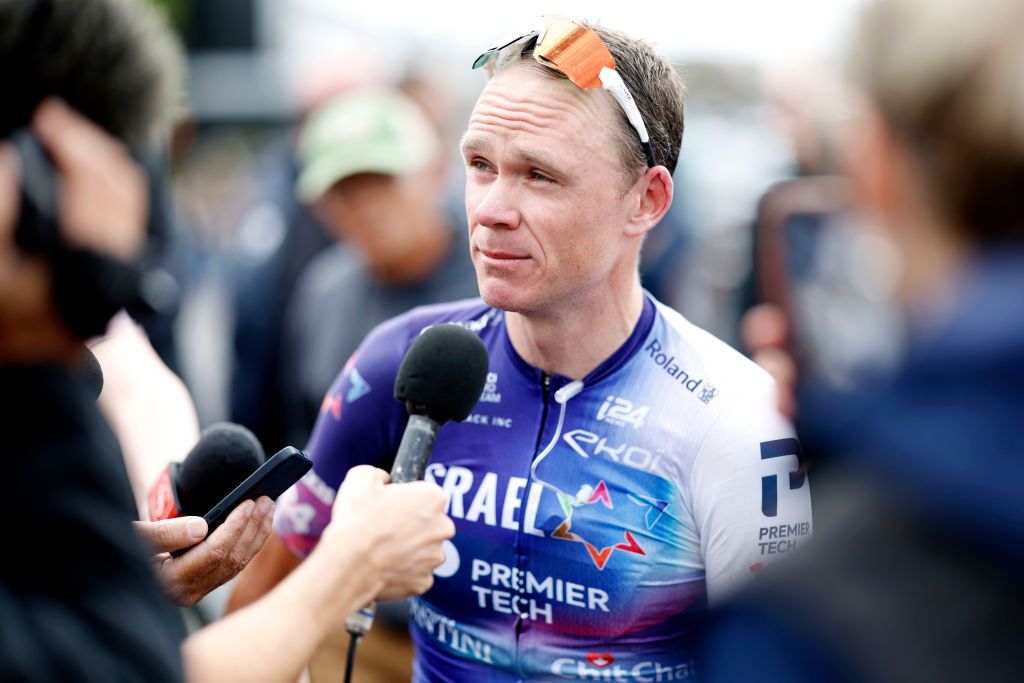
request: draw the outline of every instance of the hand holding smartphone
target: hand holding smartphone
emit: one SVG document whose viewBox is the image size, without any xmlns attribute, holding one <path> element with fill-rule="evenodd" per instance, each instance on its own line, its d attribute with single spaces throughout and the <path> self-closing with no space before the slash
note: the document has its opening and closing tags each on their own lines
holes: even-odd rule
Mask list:
<svg viewBox="0 0 1024 683">
<path fill-rule="evenodd" d="M 234 508 L 246 500 L 254 500 L 262 496 L 267 496 L 273 500 L 277 498 L 301 478 L 312 466 L 312 462 L 307 455 L 293 447 L 285 447 L 267 461 L 227 495 L 203 516 L 208 525 L 207 538 L 223 523 Z M 174 558 L 186 553 L 191 548 L 184 548 L 170 553 Z"/>
</svg>

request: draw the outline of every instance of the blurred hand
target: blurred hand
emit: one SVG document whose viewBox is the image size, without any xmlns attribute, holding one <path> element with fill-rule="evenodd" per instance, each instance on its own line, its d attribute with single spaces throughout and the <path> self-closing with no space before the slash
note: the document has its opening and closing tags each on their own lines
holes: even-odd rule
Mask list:
<svg viewBox="0 0 1024 683">
<path fill-rule="evenodd" d="M 350 470 L 338 491 L 332 511 L 332 521 L 325 531 L 322 542 L 347 544 L 352 534 L 365 537 L 367 547 L 365 561 L 371 565 L 378 586 L 371 599 L 391 600 L 425 592 L 433 585 L 433 571 L 445 560 L 441 543 L 455 535 L 455 526 L 445 513 L 446 497 L 438 485 L 422 481 L 388 485 L 389 474 L 379 469 L 360 465 Z"/>
<path fill-rule="evenodd" d="M 741 324 L 741 337 L 744 345 L 750 351 L 752 360 L 766 370 L 776 381 L 778 396 L 778 409 L 782 414 L 791 419 L 795 418 L 796 412 L 795 390 L 797 378 L 797 370 L 793 357 L 788 348 L 789 340 L 789 322 L 784 310 L 772 304 L 761 304 L 751 308 L 743 317 Z"/>
<path fill-rule="evenodd" d="M 121 143 L 56 98 L 49 98 L 39 106 L 32 120 L 33 129 L 54 163 L 60 177 L 59 197 L 61 230 L 69 243 L 125 260 L 137 254 L 145 240 L 145 219 L 147 204 L 146 178 L 142 169 L 134 163 Z M 19 362 L 51 362 L 55 359 L 67 360 L 80 353 L 78 341 L 69 334 L 53 306 L 52 281 L 48 264 L 37 256 L 23 254 L 15 247 L 14 234 L 20 209 L 20 157 L 10 144 L 0 144 L 0 331 L 0 359 Z"/>
<path fill-rule="evenodd" d="M 68 359 L 80 352 L 78 342 L 68 333 L 53 304 L 51 279 L 48 265 L 40 258 L 24 254 L 15 245 L 15 233 L 20 207 L 20 159 L 15 149 L 6 142 L 0 145 L 0 363 L 51 362 L 55 359 Z"/>
<path fill-rule="evenodd" d="M 61 228 L 66 240 L 77 247 L 87 248 L 125 261 L 138 254 L 144 242 L 148 196 L 145 172 L 131 158 L 126 147 L 116 139 L 56 98 L 49 98 L 38 107 L 32 121 L 33 129 L 49 154 L 60 177 L 59 199 Z"/>
<path fill-rule="evenodd" d="M 274 503 L 265 495 L 256 501 L 245 501 L 233 510 L 224 523 L 206 540 L 207 524 L 201 517 L 184 517 L 154 522 L 134 522 L 135 529 L 154 551 L 154 561 L 157 573 L 168 595 L 178 604 L 184 606 L 192 605 L 213 590 L 234 577 L 247 565 L 262 547 L 271 533 Z M 197 546 L 175 559 L 168 552 L 191 546 Z"/>
</svg>

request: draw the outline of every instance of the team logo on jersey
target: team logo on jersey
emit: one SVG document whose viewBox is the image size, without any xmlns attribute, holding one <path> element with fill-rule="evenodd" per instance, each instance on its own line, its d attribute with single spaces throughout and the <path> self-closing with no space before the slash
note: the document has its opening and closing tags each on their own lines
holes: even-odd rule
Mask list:
<svg viewBox="0 0 1024 683">
<path fill-rule="evenodd" d="M 643 556 L 647 554 L 628 530 L 623 530 L 623 541 L 600 548 L 579 534 L 572 531 L 574 517 L 586 513 L 588 508 L 599 504 L 610 510 L 614 509 L 614 504 L 606 484 L 602 479 L 593 490 L 588 486 L 583 487 L 575 499 L 563 493 L 556 494 L 567 517 L 552 534 L 552 538 L 580 543 L 583 545 L 598 570 L 603 570 L 615 550 Z"/>
<path fill-rule="evenodd" d="M 340 420 L 342 411 L 342 394 L 335 392 L 328 392 L 323 399 L 320 410 L 321 415 L 330 412 L 335 420 Z"/>
<path fill-rule="evenodd" d="M 653 362 L 688 392 L 697 396 L 700 401 L 706 405 L 718 395 L 718 391 L 703 379 L 695 376 L 681 365 L 683 361 L 678 359 L 655 338 L 644 347 L 644 351 Z"/>
<path fill-rule="evenodd" d="M 634 468 L 653 472 L 660 461 L 661 456 L 647 449 L 630 445 L 626 442 L 616 445 L 610 445 L 607 437 L 601 437 L 595 433 L 580 429 L 574 429 L 563 434 L 563 441 L 571 447 L 575 453 L 584 458 L 602 456 L 617 463 L 622 463 Z"/>
<path fill-rule="evenodd" d="M 587 653 L 586 658 L 589 663 L 596 668 L 604 668 L 614 663 L 615 657 L 610 653 Z"/>
<path fill-rule="evenodd" d="M 586 660 L 563 657 L 553 661 L 550 670 L 552 674 L 560 678 L 572 680 L 613 681 L 676 681 L 690 680 L 694 673 L 694 665 L 692 661 L 677 663 L 664 663 L 652 661 L 643 661 L 624 665 L 617 662 L 613 656 L 607 653 L 587 653 Z"/>
<path fill-rule="evenodd" d="M 351 403 L 363 397 L 371 391 L 371 385 L 362 377 L 357 368 L 353 367 L 349 376 L 350 387 L 346 395 L 346 401 Z"/>
<path fill-rule="evenodd" d="M 498 391 L 497 385 L 498 379 L 498 374 L 494 372 L 488 372 L 486 378 L 485 386 L 479 399 L 479 403 L 501 403 L 501 395 Z"/>
<path fill-rule="evenodd" d="M 792 491 L 800 489 L 805 485 L 806 477 L 803 467 L 803 454 L 800 442 L 795 438 L 785 438 L 760 443 L 761 461 L 788 456 L 795 456 L 797 463 L 797 469 L 788 473 L 788 490 Z M 761 509 L 764 517 L 775 517 L 778 513 L 779 488 L 783 488 L 787 485 L 780 483 L 777 475 L 773 474 L 761 477 Z"/>
<path fill-rule="evenodd" d="M 634 429 L 639 429 L 643 424 L 650 406 L 634 407 L 634 403 L 626 399 L 609 395 L 598 411 L 597 420 L 606 422 L 618 426 L 632 425 Z"/>
</svg>

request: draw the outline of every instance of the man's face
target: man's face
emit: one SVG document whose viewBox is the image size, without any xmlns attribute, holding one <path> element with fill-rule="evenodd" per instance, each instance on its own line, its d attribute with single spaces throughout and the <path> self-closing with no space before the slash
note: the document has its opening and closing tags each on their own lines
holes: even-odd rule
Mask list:
<svg viewBox="0 0 1024 683">
<path fill-rule="evenodd" d="M 499 72 L 487 85 L 472 113 L 462 147 L 467 166 L 466 204 L 471 250 L 482 298 L 491 306 L 527 314 L 543 314 L 574 303 L 583 303 L 610 285 L 612 274 L 635 268 L 638 239 L 622 234 L 634 198 L 632 191 L 623 196 L 624 171 L 612 135 L 616 112 L 612 98 L 580 90 L 566 80 L 550 78 L 518 64 Z"/>
<path fill-rule="evenodd" d="M 411 253 L 420 248 L 418 240 L 414 239 L 418 224 L 426 212 L 424 207 L 425 181 L 420 176 L 398 177 L 375 174 L 358 174 L 336 183 L 316 204 L 317 211 L 335 237 L 352 245 L 361 252 L 372 270 L 380 272 L 400 268 Z"/>
</svg>

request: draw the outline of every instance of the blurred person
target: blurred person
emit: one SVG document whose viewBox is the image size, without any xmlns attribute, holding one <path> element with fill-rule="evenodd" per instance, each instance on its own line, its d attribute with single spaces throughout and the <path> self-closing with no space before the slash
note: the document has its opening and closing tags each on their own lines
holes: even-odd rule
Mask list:
<svg viewBox="0 0 1024 683">
<path fill-rule="evenodd" d="M 308 438 L 337 369 L 376 325 L 419 305 L 476 296 L 478 286 L 462 235 L 463 221 L 446 211 L 443 194 L 445 161 L 434 125 L 414 102 L 394 89 L 361 88 L 341 93 L 311 112 L 298 139 L 299 174 L 295 188 L 300 199 L 314 209 L 337 243 L 313 259 L 303 271 L 286 310 L 281 389 L 287 412 L 286 434 L 290 442 L 304 443 Z"/>
<path fill-rule="evenodd" d="M 775 387 L 764 371 L 641 290 L 638 272 L 640 245 L 669 208 L 683 127 L 683 87 L 675 70 L 646 44 L 601 27 L 550 18 L 476 60 L 493 72 L 474 110 L 461 146 L 467 170 L 466 201 L 471 258 L 483 298 L 420 308 L 380 325 L 365 339 L 328 392 L 309 446 L 315 467 L 280 503 L 275 518 L 275 535 L 240 578 L 231 602 L 244 605 L 287 576 L 316 545 L 330 517 L 329 497 L 348 468 L 365 462 L 387 465 L 396 451 L 408 416 L 389 394 L 403 353 L 426 326 L 453 321 L 478 333 L 490 352 L 490 374 L 474 415 L 440 432 L 426 478 L 441 483 L 458 530 L 430 592 L 410 603 L 416 652 L 414 681 L 492 681 L 566 678 L 676 680 L 693 677 L 691 626 L 716 602 L 810 533 L 809 485 L 799 468 L 800 447 L 775 408 Z"/>
<path fill-rule="evenodd" d="M 178 647 L 183 634 L 175 613 L 161 593 L 142 544 L 130 527 L 134 506 L 117 445 L 72 366 L 81 355 L 81 334 L 93 334 L 103 323 L 100 283 L 83 278 L 81 273 L 110 272 L 108 265 L 136 259 L 145 242 L 145 175 L 132 161 L 123 142 L 142 146 L 173 105 L 175 51 L 149 10 L 127 3 L 4 0 L 0 7 L 0 90 L 5 94 L 0 116 L 0 361 L 2 371 L 5 456 L 3 515 L 12 522 L 7 540 L 13 550 L 0 572 L 0 678 L 7 680 L 180 680 L 183 674 Z M 9 140 L 19 130 L 39 140 L 60 176 L 58 235 L 26 234 L 21 186 L 26 165 Z M 88 121 L 63 102 L 88 113 Z M 84 26 L 103 27 L 103 32 L 83 30 Z"/>
<path fill-rule="evenodd" d="M 117 444 L 72 366 L 82 347 L 60 318 L 52 301 L 54 285 L 50 265 L 37 255 L 24 254 L 16 247 L 14 234 L 19 212 L 19 159 L 11 147 L 4 143 L 0 150 L 0 348 L 6 450 L 4 514 L 14 521 L 7 541 L 19 552 L 0 569 L 0 678 L 24 680 L 181 680 L 182 670 L 177 648 L 183 634 L 174 613 L 162 597 L 140 542 L 130 527 L 134 505 Z M 92 231 L 109 230 L 114 234 L 105 244 L 140 244 L 130 231 L 136 223 L 141 234 L 142 177 L 122 148 L 58 101 L 43 104 L 34 118 L 34 129 L 62 172 L 62 201 L 68 238 L 82 245 L 103 244 Z M 122 201 L 134 191 L 134 201 Z"/>
<path fill-rule="evenodd" d="M 1024 219 L 1024 6 L 1014 0 L 954 1 L 938 4 L 915 0 L 875 0 L 865 12 L 850 64 L 865 101 L 849 133 L 848 174 L 860 211 L 883 231 L 899 259 L 894 291 L 907 331 L 897 367 L 863 376 L 855 388 L 837 391 L 800 374 L 783 347 L 792 323 L 774 309 L 761 309 L 747 322 L 750 341 L 776 369 L 785 395 L 795 387 L 801 434 L 819 465 L 815 542 L 720 611 L 707 630 L 703 666 L 712 681 L 1015 681 L 1024 667 L 1020 560 L 1024 539 L 1024 511 L 1018 485 L 1024 473 L 1021 387 L 1024 379 Z"/>
<path fill-rule="evenodd" d="M 110 286 L 146 246 L 146 175 L 128 151 L 153 136 L 172 103 L 176 51 L 164 27 L 145 3 L 122 0 L 52 0 L 33 2 L 0 1 L 0 60 L 5 104 L 0 115 L 0 359 L 7 448 L 3 513 L 12 522 L 7 541 L 17 550 L 0 569 L 0 677 L 5 680 L 181 680 L 184 672 L 179 648 L 183 634 L 172 607 L 161 594 L 142 543 L 130 526 L 135 508 L 119 448 L 75 366 L 81 356 L 81 341 L 103 328 L 125 291 Z M 184 646 L 189 679 L 224 680 L 226 673 L 247 680 L 292 680 L 324 634 L 356 607 L 377 596 L 399 596 L 429 588 L 432 568 L 441 560 L 440 544 L 454 529 L 443 513 L 444 495 L 431 484 L 385 487 L 386 473 L 367 468 L 353 472 L 337 497 L 335 523 L 305 577 L 298 573 L 260 604 L 190 638 Z M 177 525 L 142 526 L 141 534 L 166 545 L 173 542 L 166 530 Z M 276 641 L 278 646 L 253 658 L 250 644 L 256 635 Z M 29 154 L 37 143 L 48 157 L 44 162 Z M 253 502 L 233 514 L 252 515 Z M 54 177 L 48 179 L 45 164 L 52 164 Z"/>
<path fill-rule="evenodd" d="M 339 55 L 316 57 L 296 70 L 293 95 L 300 120 L 288 129 L 282 139 L 261 153 L 250 172 L 252 185 L 259 202 L 250 212 L 250 216 L 259 216 L 282 231 L 278 242 L 271 238 L 250 267 L 242 267 L 232 281 L 232 304 L 235 313 L 232 332 L 232 362 L 228 394 L 230 419 L 251 428 L 268 452 L 275 452 L 288 443 L 286 428 L 291 396 L 282 365 L 285 331 L 285 316 L 300 276 L 310 261 L 335 242 L 311 207 L 296 197 L 295 184 L 300 170 L 295 148 L 298 130 L 309 113 L 342 92 L 379 85 L 388 81 L 389 75 L 368 45 L 344 48 Z"/>
</svg>

